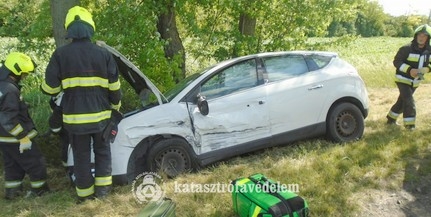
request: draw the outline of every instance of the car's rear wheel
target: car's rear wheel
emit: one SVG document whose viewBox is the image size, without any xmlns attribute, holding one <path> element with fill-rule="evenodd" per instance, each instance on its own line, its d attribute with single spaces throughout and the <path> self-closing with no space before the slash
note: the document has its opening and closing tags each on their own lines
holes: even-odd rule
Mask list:
<svg viewBox="0 0 431 217">
<path fill-rule="evenodd" d="M 327 124 L 327 135 L 329 139 L 335 142 L 347 142 L 357 140 L 361 138 L 363 134 L 364 130 L 364 119 L 362 113 L 358 107 L 351 103 L 340 103 L 331 109 L 328 115 Z"/>
<path fill-rule="evenodd" d="M 146 165 L 150 168 L 147 168 L 151 171 L 160 172 L 164 173 L 171 178 L 176 176 L 179 174 L 193 169 L 193 161 L 191 157 L 190 149 L 187 142 L 182 139 L 178 138 L 172 138 L 170 139 L 162 140 L 153 145 L 149 151 L 146 157 Z"/>
</svg>

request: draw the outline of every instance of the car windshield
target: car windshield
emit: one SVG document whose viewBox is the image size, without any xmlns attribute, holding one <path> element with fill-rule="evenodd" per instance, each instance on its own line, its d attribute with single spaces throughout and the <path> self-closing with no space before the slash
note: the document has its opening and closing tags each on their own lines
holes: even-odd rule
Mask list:
<svg viewBox="0 0 431 217">
<path fill-rule="evenodd" d="M 214 65 L 207 68 L 202 71 L 191 75 L 182 80 L 172 88 L 164 93 L 164 96 L 168 99 L 166 100 L 170 101 L 175 97 L 192 82 L 206 72 L 215 66 L 216 65 Z"/>
</svg>

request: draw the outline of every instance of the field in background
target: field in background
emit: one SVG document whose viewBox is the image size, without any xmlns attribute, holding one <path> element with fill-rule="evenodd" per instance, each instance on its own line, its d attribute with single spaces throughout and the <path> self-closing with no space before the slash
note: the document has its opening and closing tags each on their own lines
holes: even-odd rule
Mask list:
<svg viewBox="0 0 431 217">
<path fill-rule="evenodd" d="M 230 193 L 174 193 L 176 183 L 228 183 L 234 179 L 256 173 L 263 173 L 269 177 L 282 183 L 299 185 L 299 194 L 309 202 L 312 216 L 426 216 L 430 210 L 424 203 L 429 203 L 431 170 L 431 148 L 430 144 L 431 112 L 429 108 L 431 101 L 431 84 L 423 84 L 415 94 L 418 112 L 417 130 L 412 132 L 399 127 L 387 127 L 384 123 L 386 113 L 398 95 L 393 80 L 394 71 L 392 60 L 399 46 L 409 42 L 410 38 L 361 38 L 347 47 L 335 47 L 328 50 L 337 52 L 356 67 L 367 85 L 371 102 L 370 116 L 366 119 L 366 127 L 364 137 L 359 141 L 347 144 L 334 144 L 321 139 L 303 141 L 234 158 L 205 168 L 196 173 L 184 174 L 175 179 L 163 179 L 165 195 L 173 199 L 177 205 L 177 216 L 234 216 Z M 131 185 L 115 187 L 112 195 L 103 201 L 96 200 L 80 205 L 75 205 L 75 193 L 73 188 L 69 186 L 59 162 L 52 159 L 49 167 L 50 183 L 55 192 L 40 198 L 28 198 L 11 202 L 0 199 L 0 216 L 136 216 L 143 205 L 137 203 L 131 192 Z M 43 149 L 47 151 L 58 150 L 55 144 L 48 144 L 53 138 L 47 138 Z M 32 102 L 46 103 L 36 93 L 29 97 Z M 46 121 L 46 116 L 41 115 L 36 121 Z M 3 176 L 0 176 L 0 186 L 3 186 Z"/>
<path fill-rule="evenodd" d="M 337 52 L 341 57 L 349 62 L 356 67 L 366 83 L 367 87 L 396 87 L 393 82 L 395 70 L 392 62 L 396 53 L 401 46 L 410 42 L 412 38 L 400 38 L 378 37 L 373 38 L 360 38 L 355 42 L 346 47 L 337 47 L 329 48 L 330 51 Z"/>
</svg>

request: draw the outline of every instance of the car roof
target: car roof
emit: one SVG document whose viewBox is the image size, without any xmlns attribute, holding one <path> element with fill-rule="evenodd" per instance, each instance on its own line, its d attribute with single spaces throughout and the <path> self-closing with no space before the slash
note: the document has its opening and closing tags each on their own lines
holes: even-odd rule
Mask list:
<svg viewBox="0 0 431 217">
<path fill-rule="evenodd" d="M 239 57 L 237 57 L 229 59 L 216 63 L 213 68 L 216 70 L 219 68 L 232 63 L 254 58 L 261 57 L 277 56 L 284 55 L 294 54 L 303 55 L 316 55 L 327 56 L 338 57 L 338 55 L 336 52 L 322 51 L 312 51 L 297 50 L 293 51 L 286 51 L 266 52 L 260 53 L 247 55 Z"/>
<path fill-rule="evenodd" d="M 338 54 L 334 52 L 322 51 L 311 51 L 297 50 L 295 51 L 285 51 L 271 52 L 267 52 L 256 54 L 255 55 L 260 57 L 267 56 L 273 56 L 289 54 L 293 54 L 308 55 L 313 55 L 332 56 L 338 56 Z"/>
</svg>

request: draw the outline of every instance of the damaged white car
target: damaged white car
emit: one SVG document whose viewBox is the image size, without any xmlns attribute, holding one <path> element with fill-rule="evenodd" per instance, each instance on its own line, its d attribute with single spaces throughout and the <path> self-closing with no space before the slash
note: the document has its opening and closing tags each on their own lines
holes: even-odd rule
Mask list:
<svg viewBox="0 0 431 217">
<path fill-rule="evenodd" d="M 136 91 L 136 98 L 142 99 L 142 107 L 127 113 L 119 125 L 115 141 L 111 144 L 113 177 L 115 183 L 131 182 L 138 175 L 144 171 L 162 171 L 172 178 L 182 172 L 187 171 L 238 155 L 307 138 L 326 135 L 328 139 L 337 142 L 345 142 L 360 139 L 364 131 L 364 120 L 367 116 L 369 107 L 368 95 L 363 81 L 354 67 L 343 60 L 336 53 L 303 51 L 261 53 L 223 61 L 186 78 L 169 91 L 162 94 L 142 72 L 111 46 L 101 44 L 111 52 L 116 60 L 122 76 Z"/>
</svg>

